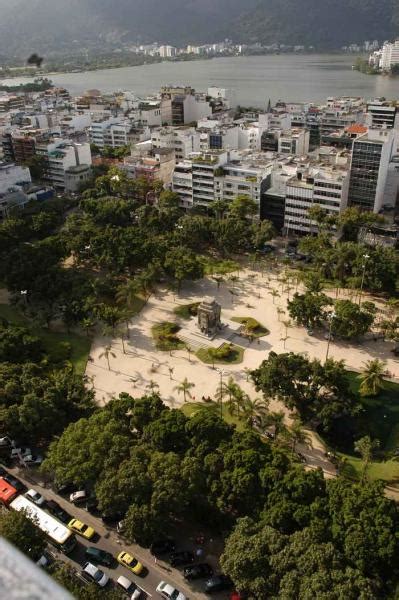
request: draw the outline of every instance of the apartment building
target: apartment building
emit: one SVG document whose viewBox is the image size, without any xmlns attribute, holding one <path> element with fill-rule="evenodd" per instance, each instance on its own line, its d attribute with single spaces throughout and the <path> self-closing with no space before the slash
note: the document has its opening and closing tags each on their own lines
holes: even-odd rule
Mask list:
<svg viewBox="0 0 399 600">
<path fill-rule="evenodd" d="M 317 223 L 309 217 L 309 209 L 314 205 L 318 205 L 328 213 L 332 215 L 337 215 L 347 207 L 349 182 L 349 172 L 345 169 L 334 167 L 319 167 L 315 166 L 305 170 L 298 169 L 297 173 L 287 181 L 286 190 L 284 220 L 284 228 L 287 233 L 306 234 L 317 232 Z"/>
<path fill-rule="evenodd" d="M 357 206 L 364 210 L 379 212 L 385 202 L 384 196 L 390 161 L 397 151 L 398 135 L 395 129 L 380 129 L 370 128 L 367 133 L 354 140 L 352 154 L 350 170 L 349 206 Z"/>
<path fill-rule="evenodd" d="M 20 188 L 26 185 L 31 183 L 31 176 L 29 168 L 12 164 L 4 163 L 0 163 L 0 194 L 3 194 L 7 192 L 12 188 Z"/>
<path fill-rule="evenodd" d="M 310 134 L 307 129 L 292 129 L 281 132 L 278 141 L 278 153 L 298 156 L 303 156 L 309 153 L 309 146 Z"/>
<path fill-rule="evenodd" d="M 141 155 L 135 154 L 124 159 L 124 164 L 120 167 L 124 170 L 133 178 L 145 177 L 148 181 L 158 180 L 162 181 L 166 187 L 172 185 L 173 174 L 175 167 L 175 154 L 172 148 L 151 149 L 149 152 Z"/>
<path fill-rule="evenodd" d="M 151 141 L 153 149 L 164 148 L 172 148 L 175 152 L 175 158 L 177 162 L 188 158 L 192 152 L 200 152 L 200 133 L 193 127 L 180 127 L 176 128 L 170 127 L 162 127 L 151 132 Z"/>
<path fill-rule="evenodd" d="M 24 96 L 21 96 L 9 94 L 4 95 L 0 96 L 0 113 L 8 112 L 14 110 L 22 110 L 25 105 L 25 101 Z"/>
<path fill-rule="evenodd" d="M 36 146 L 36 154 L 45 158 L 47 165 L 43 179 L 56 188 L 61 190 L 65 189 L 65 177 L 66 171 L 72 167 L 85 165 L 89 167 L 92 163 L 90 147 L 90 143 L 75 143 L 68 140 L 57 139 L 57 140 L 48 137 L 37 141 Z"/>
<path fill-rule="evenodd" d="M 123 147 L 129 144 L 128 135 L 132 126 L 128 120 L 123 120 L 116 117 L 111 117 L 93 121 L 88 129 L 90 143 L 94 144 L 100 148 L 107 146 L 114 148 Z"/>
<path fill-rule="evenodd" d="M 365 120 L 365 115 L 364 110 L 365 106 L 362 98 L 328 98 L 326 106 L 321 109 L 320 114 L 320 140 L 322 144 L 328 144 L 336 142 L 337 132 L 342 132 L 353 124 L 363 124 Z"/>
<path fill-rule="evenodd" d="M 373 127 L 371 128 L 385 127 L 389 129 L 394 128 L 399 129 L 399 122 L 398 107 L 396 102 L 389 102 L 381 100 L 375 100 L 372 102 L 367 104 L 367 109 L 366 122 L 368 126 Z"/>
</svg>

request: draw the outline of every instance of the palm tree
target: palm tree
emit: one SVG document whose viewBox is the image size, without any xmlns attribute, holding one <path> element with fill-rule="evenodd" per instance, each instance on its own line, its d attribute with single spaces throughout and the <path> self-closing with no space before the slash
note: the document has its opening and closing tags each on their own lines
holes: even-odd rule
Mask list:
<svg viewBox="0 0 399 600">
<path fill-rule="evenodd" d="M 81 323 L 80 323 L 82 328 L 85 330 L 86 334 L 86 335 L 89 339 L 90 334 L 90 330 L 94 327 L 95 323 L 94 320 L 89 317 L 82 319 Z"/>
<path fill-rule="evenodd" d="M 114 354 L 111 349 L 111 345 L 106 345 L 108 346 L 105 346 L 104 350 L 99 356 L 100 359 L 104 357 L 106 358 L 108 366 L 108 370 L 112 370 L 110 368 L 110 361 L 109 359 L 111 355 L 114 358 L 116 358 L 115 352 Z"/>
<path fill-rule="evenodd" d="M 292 323 L 289 319 L 287 320 L 282 321 L 283 326 L 284 324 L 285 330 L 285 336 L 289 335 L 288 334 L 288 330 L 292 325 Z"/>
<path fill-rule="evenodd" d="M 240 391 L 242 391 L 238 384 L 234 380 L 230 375 L 227 382 L 223 382 L 222 385 L 219 385 L 215 394 L 215 398 L 218 402 L 222 402 L 225 395 L 229 396 L 228 397 L 227 405 L 230 414 L 234 414 L 234 409 L 237 408 L 237 415 L 239 411 L 239 406 L 237 400 L 240 396 Z"/>
<path fill-rule="evenodd" d="M 274 426 L 274 438 L 276 442 L 281 435 L 287 431 L 285 423 L 285 416 L 283 412 L 271 412 L 266 415 L 266 418 L 263 423 L 263 428 L 266 429 L 267 427 Z"/>
<path fill-rule="evenodd" d="M 195 387 L 194 383 L 188 381 L 187 376 L 183 381 L 174 388 L 178 393 L 178 394 L 183 393 L 184 401 L 185 402 L 186 402 L 187 395 L 191 399 L 192 397 L 190 390 Z"/>
<path fill-rule="evenodd" d="M 187 343 L 185 346 L 186 351 L 187 349 L 188 355 L 188 359 L 190 363 L 191 361 L 191 354 L 193 351 L 193 350 Z"/>
<path fill-rule="evenodd" d="M 266 401 L 262 398 L 257 397 L 252 400 L 246 395 L 244 402 L 243 408 L 244 416 L 246 420 L 249 427 L 253 427 L 258 417 L 261 418 L 266 416 L 268 411 L 268 405 Z"/>
<path fill-rule="evenodd" d="M 363 464 L 362 475 L 361 481 L 364 482 L 366 478 L 367 470 L 372 458 L 372 454 L 374 449 L 378 448 L 379 444 L 379 440 L 373 440 L 368 436 L 364 436 L 355 442 L 354 447 L 355 451 L 361 455 Z"/>
<path fill-rule="evenodd" d="M 212 367 L 214 370 L 215 366 L 215 362 L 219 355 L 218 354 L 218 349 L 211 347 L 207 349 L 207 352 L 208 356 L 212 363 Z"/>
<path fill-rule="evenodd" d="M 290 437 L 292 441 L 292 451 L 295 452 L 296 446 L 298 444 L 305 444 L 309 443 L 311 446 L 311 438 L 308 432 L 303 429 L 303 425 L 300 419 L 295 419 L 289 431 Z"/>
<path fill-rule="evenodd" d="M 366 369 L 357 377 L 361 381 L 359 389 L 361 396 L 377 396 L 382 389 L 384 389 L 385 384 L 384 381 L 384 376 L 386 363 L 378 359 L 374 359 L 364 363 Z"/>
<path fill-rule="evenodd" d="M 125 305 L 129 308 L 132 308 L 136 300 L 137 295 L 140 290 L 140 285 L 138 281 L 134 279 L 131 279 L 118 288 L 116 295 L 116 300 L 117 304 L 121 305 Z"/>
<path fill-rule="evenodd" d="M 286 342 L 289 338 L 290 339 L 288 335 L 286 335 L 282 337 L 281 336 L 280 341 L 284 342 L 283 343 L 283 348 L 285 351 L 286 347 Z"/>
<path fill-rule="evenodd" d="M 273 288 L 269 293 L 270 293 L 270 294 L 273 298 L 273 304 L 275 304 L 275 299 L 276 297 L 280 297 L 280 295 L 278 291 Z"/>
<path fill-rule="evenodd" d="M 153 393 L 156 388 L 160 389 L 159 388 L 159 384 L 153 380 L 150 380 L 146 386 L 145 387 L 151 391 Z"/>
</svg>

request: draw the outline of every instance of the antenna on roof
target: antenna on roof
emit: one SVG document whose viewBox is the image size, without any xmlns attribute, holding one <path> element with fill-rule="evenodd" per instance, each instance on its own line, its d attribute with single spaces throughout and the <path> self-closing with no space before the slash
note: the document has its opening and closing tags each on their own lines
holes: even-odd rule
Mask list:
<svg viewBox="0 0 399 600">
<path fill-rule="evenodd" d="M 269 97 L 267 108 L 267 111 L 266 111 L 269 115 L 272 112 L 271 101 Z"/>
</svg>

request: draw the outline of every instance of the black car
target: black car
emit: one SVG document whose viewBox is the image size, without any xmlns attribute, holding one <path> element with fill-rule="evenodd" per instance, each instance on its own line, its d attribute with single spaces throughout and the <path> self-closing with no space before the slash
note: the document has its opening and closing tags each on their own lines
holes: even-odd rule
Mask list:
<svg viewBox="0 0 399 600">
<path fill-rule="evenodd" d="M 195 558 L 193 553 L 188 551 L 178 551 L 171 554 L 170 555 L 170 564 L 174 567 L 185 565 L 194 562 L 194 558 Z"/>
<path fill-rule="evenodd" d="M 53 500 L 49 500 L 48 502 L 47 500 L 47 509 L 54 517 L 58 518 L 61 522 L 66 523 L 68 523 L 72 518 L 72 516 L 63 509 L 57 502 Z"/>
<path fill-rule="evenodd" d="M 161 539 L 156 541 L 151 544 L 150 550 L 153 555 L 160 555 L 174 552 L 176 548 L 175 540 L 164 538 L 166 539 Z"/>
<path fill-rule="evenodd" d="M 189 580 L 193 580 L 208 577 L 212 577 L 213 573 L 213 570 L 209 564 L 205 563 L 184 567 L 184 575 L 185 579 Z"/>
<path fill-rule="evenodd" d="M 233 583 L 230 578 L 223 574 L 219 574 L 210 578 L 205 585 L 205 593 L 210 594 L 216 592 L 227 590 L 231 589 L 233 587 Z"/>
<path fill-rule="evenodd" d="M 25 490 L 26 486 L 19 480 L 11 475 L 12 474 L 7 473 L 7 474 L 3 476 L 3 479 L 12 486 L 18 491 L 20 492 Z"/>
<path fill-rule="evenodd" d="M 109 567 L 113 567 L 115 560 L 112 554 L 106 551 L 96 547 L 87 547 L 85 551 L 85 556 L 88 561 L 95 564 L 100 564 Z"/>
</svg>

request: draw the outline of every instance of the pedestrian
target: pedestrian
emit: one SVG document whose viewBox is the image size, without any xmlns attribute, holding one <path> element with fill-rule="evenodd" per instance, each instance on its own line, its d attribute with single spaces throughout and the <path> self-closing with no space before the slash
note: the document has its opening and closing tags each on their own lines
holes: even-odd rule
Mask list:
<svg viewBox="0 0 399 600">
<path fill-rule="evenodd" d="M 157 564 L 157 558 L 158 557 L 154 556 L 154 563 Z"/>
</svg>

